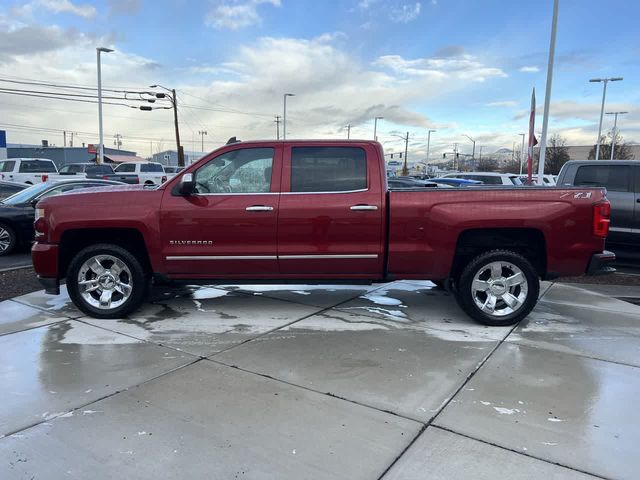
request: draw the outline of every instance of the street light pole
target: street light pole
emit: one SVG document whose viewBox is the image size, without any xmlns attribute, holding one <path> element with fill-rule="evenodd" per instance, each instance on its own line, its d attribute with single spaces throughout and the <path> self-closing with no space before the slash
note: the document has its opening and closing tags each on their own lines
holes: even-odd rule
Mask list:
<svg viewBox="0 0 640 480">
<path fill-rule="evenodd" d="M 380 116 L 376 116 L 374 119 L 374 140 L 377 141 L 377 121 L 382 119 L 385 117 Z"/>
<path fill-rule="evenodd" d="M 347 139 L 350 139 L 350 136 L 351 124 L 349 124 L 345 127 L 347 127 Z"/>
<path fill-rule="evenodd" d="M 598 135 L 597 139 L 595 160 L 599 160 L 601 137 L 602 125 L 604 112 L 604 108 L 607 88 L 608 82 L 612 81 L 621 81 L 624 79 L 621 77 L 614 77 L 610 78 L 594 78 L 589 80 L 589 82 L 594 83 L 603 83 L 603 92 L 601 106 Z"/>
<path fill-rule="evenodd" d="M 274 123 L 276 124 L 276 128 L 277 140 L 281 139 L 280 138 L 280 128 L 281 116 L 277 115 L 275 117 Z"/>
<path fill-rule="evenodd" d="M 549 114 L 554 62 L 556 39 L 558 15 L 559 0 L 554 0 L 550 43 L 548 60 L 546 86 L 542 131 L 540 145 L 540 150 L 538 170 L 538 181 L 541 186 L 544 173 L 544 168 L 546 152 L 546 142 L 548 126 Z"/>
<path fill-rule="evenodd" d="M 204 152 L 204 136 L 209 134 L 208 133 L 206 130 L 200 130 L 202 131 L 198 131 L 198 133 L 201 137 L 201 152 Z"/>
<path fill-rule="evenodd" d="M 98 164 L 102 164 L 104 161 L 103 130 L 102 107 L 102 91 L 101 68 L 101 53 L 106 53 L 113 52 L 113 49 L 102 47 L 96 47 L 97 57 L 97 71 L 98 93 L 98 103 L 99 125 L 99 144 L 97 162 Z"/>
<path fill-rule="evenodd" d="M 608 112 L 605 114 L 610 115 L 614 115 L 614 124 L 612 132 L 611 154 L 610 159 L 611 160 L 615 159 L 614 158 L 614 152 L 617 133 L 617 121 L 618 115 L 621 115 L 629 113 L 625 111 L 618 111 L 616 112 Z"/>
<path fill-rule="evenodd" d="M 408 174 L 408 165 L 407 160 L 408 148 L 409 132 L 406 133 L 405 144 L 405 155 L 403 168 L 402 173 L 403 171 L 403 176 L 407 176 Z"/>
<path fill-rule="evenodd" d="M 285 93 L 283 96 L 284 103 L 283 110 L 283 140 L 286 139 L 286 125 L 287 101 L 287 97 L 292 97 L 296 95 L 292 93 Z"/>
<path fill-rule="evenodd" d="M 521 176 L 523 173 L 523 166 L 525 143 L 525 138 L 526 134 L 525 133 L 521 133 L 520 136 L 522 136 L 522 143 L 520 159 L 520 169 L 519 171 Z"/>
<path fill-rule="evenodd" d="M 428 131 L 427 147 L 427 151 L 426 154 L 427 162 L 428 164 L 430 152 L 430 136 L 432 132 L 436 132 L 436 130 L 430 129 Z"/>
</svg>

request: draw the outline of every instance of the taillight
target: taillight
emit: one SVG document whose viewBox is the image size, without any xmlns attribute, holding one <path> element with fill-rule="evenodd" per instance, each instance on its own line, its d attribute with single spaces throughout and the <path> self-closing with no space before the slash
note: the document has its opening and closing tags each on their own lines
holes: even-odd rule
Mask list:
<svg viewBox="0 0 640 480">
<path fill-rule="evenodd" d="M 609 230 L 610 222 L 611 204 L 607 201 L 606 201 L 593 205 L 593 232 L 594 236 L 605 238 L 608 234 Z"/>
<path fill-rule="evenodd" d="M 36 208 L 35 213 L 35 219 L 34 224 L 35 236 L 36 240 L 40 240 L 46 238 L 48 231 L 48 223 L 46 219 L 44 209 L 40 208 Z"/>
<path fill-rule="evenodd" d="M 46 183 L 48 179 L 48 175 L 42 175 L 41 177 L 41 181 L 44 183 L 45 181 Z"/>
</svg>

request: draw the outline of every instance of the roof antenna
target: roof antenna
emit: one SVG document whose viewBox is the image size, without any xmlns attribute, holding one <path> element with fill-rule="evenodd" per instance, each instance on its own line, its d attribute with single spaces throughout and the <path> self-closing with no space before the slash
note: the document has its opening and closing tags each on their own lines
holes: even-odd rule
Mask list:
<svg viewBox="0 0 640 480">
<path fill-rule="evenodd" d="M 229 144 L 240 143 L 240 139 L 239 141 L 236 136 L 230 137 L 226 144 L 229 145 Z"/>
</svg>

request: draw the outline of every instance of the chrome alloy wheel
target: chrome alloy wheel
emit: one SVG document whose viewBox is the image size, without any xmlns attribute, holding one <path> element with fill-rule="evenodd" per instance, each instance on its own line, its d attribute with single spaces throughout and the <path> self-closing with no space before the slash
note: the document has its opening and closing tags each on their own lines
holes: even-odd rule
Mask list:
<svg viewBox="0 0 640 480">
<path fill-rule="evenodd" d="M 507 316 L 519 310 L 527 299 L 528 291 L 528 282 L 522 270 L 512 263 L 504 261 L 494 261 L 480 268 L 474 277 L 471 288 L 474 302 L 477 307 L 486 314 L 497 317 Z"/>
<path fill-rule="evenodd" d="M 128 300 L 131 295 L 133 286 L 131 271 L 123 261 L 111 255 L 95 255 L 84 262 L 79 271 L 77 280 L 80 294 L 87 304 L 105 310 L 117 308 Z"/>
<path fill-rule="evenodd" d="M 0 252 L 5 252 L 10 246 L 12 241 L 10 232 L 6 229 L 2 227 L 0 227 Z"/>
</svg>

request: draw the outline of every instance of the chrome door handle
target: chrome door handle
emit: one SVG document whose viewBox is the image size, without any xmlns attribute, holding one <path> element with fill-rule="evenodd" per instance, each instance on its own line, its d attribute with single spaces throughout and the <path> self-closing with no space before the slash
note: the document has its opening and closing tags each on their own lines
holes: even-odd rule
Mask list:
<svg viewBox="0 0 640 480">
<path fill-rule="evenodd" d="M 354 205 L 350 207 L 351 210 L 360 211 L 373 211 L 378 210 L 378 207 L 374 205 Z"/>
<path fill-rule="evenodd" d="M 269 206 L 259 205 L 254 205 L 252 206 L 246 207 L 245 211 L 273 211 L 273 207 Z"/>
</svg>

